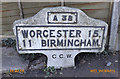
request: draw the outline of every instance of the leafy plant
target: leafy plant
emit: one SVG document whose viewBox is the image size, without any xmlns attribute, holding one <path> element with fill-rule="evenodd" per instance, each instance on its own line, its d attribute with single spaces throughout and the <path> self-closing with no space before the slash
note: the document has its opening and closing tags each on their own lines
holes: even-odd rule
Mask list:
<svg viewBox="0 0 120 79">
<path fill-rule="evenodd" d="M 57 71 L 56 70 L 53 65 L 52 67 L 48 66 L 50 67 L 44 69 L 44 71 L 46 74 L 47 75 L 53 74 Z"/>
<path fill-rule="evenodd" d="M 13 40 L 12 38 L 8 38 L 1 41 L 2 42 L 2 46 L 5 47 L 15 47 L 16 45 L 16 40 Z"/>
</svg>

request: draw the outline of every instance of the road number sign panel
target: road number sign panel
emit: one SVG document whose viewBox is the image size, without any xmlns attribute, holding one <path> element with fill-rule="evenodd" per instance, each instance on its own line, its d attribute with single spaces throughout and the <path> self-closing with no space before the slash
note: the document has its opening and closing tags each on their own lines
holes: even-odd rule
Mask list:
<svg viewBox="0 0 120 79">
<path fill-rule="evenodd" d="M 48 15 L 47 16 L 48 24 L 76 24 L 77 22 L 77 20 L 78 16 L 77 18 L 78 14 L 77 12 L 49 12 L 47 13 Z"/>
</svg>

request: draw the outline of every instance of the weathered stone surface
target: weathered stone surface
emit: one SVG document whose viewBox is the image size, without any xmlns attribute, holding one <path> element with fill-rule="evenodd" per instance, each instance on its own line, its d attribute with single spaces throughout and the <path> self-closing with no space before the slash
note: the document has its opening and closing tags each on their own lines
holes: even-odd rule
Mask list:
<svg viewBox="0 0 120 79">
<path fill-rule="evenodd" d="M 36 40 L 34 44 L 34 46 L 37 46 L 33 48 L 31 52 L 30 50 L 23 51 L 18 50 L 20 48 L 21 48 L 21 50 L 23 49 L 20 47 L 17 47 L 18 52 L 21 54 L 24 53 L 42 53 L 46 55 L 48 57 L 47 66 L 54 66 L 56 68 L 65 67 L 69 67 L 74 66 L 74 60 L 75 56 L 81 52 L 101 52 L 105 49 L 104 48 L 106 41 L 107 32 L 108 26 L 106 22 L 102 21 L 88 17 L 84 12 L 76 8 L 62 7 L 56 7 L 54 8 L 46 8 L 42 10 L 32 17 L 28 18 L 15 21 L 13 25 L 14 25 L 13 29 L 15 36 L 16 34 L 16 26 L 21 26 L 22 29 L 22 26 L 31 26 L 35 27 L 37 30 L 38 28 L 34 26 L 63 26 L 64 27 L 69 26 L 67 27 L 72 26 L 80 26 L 78 27 L 85 26 L 89 26 L 100 27 L 104 26 L 106 28 L 102 29 L 104 30 L 103 39 L 104 37 L 103 42 L 101 46 L 101 49 L 91 49 L 93 48 L 86 50 L 81 50 L 83 49 L 75 50 L 74 51 L 74 47 L 72 50 L 33 50 L 40 47 L 38 45 L 37 43 L 40 42 L 36 39 L 33 40 Z M 56 13 L 57 11 L 56 15 L 62 16 L 63 13 L 64 15 L 68 14 L 66 15 L 72 15 L 73 12 L 74 14 L 74 19 L 73 17 L 74 21 L 72 22 L 69 21 L 67 24 L 67 21 L 64 22 L 59 19 L 61 18 L 57 19 L 60 21 L 56 23 L 57 22 L 52 21 L 50 16 L 53 16 L 55 11 Z M 85 29 L 83 29 L 84 33 L 83 35 L 85 36 L 87 32 L 87 30 Z M 19 35 L 18 34 L 19 38 L 17 38 L 22 40 L 23 38 L 19 37 L 21 36 Z M 19 44 L 22 44 L 23 40 L 22 42 L 21 40 Z M 45 29 L 46 28 L 42 27 L 41 29 Z M 62 14 L 61 15 L 59 14 L 58 13 L 60 13 Z M 46 29 L 50 29 L 52 28 L 48 28 Z M 77 18 L 75 21 L 76 16 Z M 19 32 L 18 32 L 19 34 L 21 33 Z M 30 28 L 33 29 L 32 27 Z M 69 57 L 67 56 L 70 55 Z M 57 27 L 56 29 L 58 29 Z M 61 27 L 60 29 L 62 29 Z M 69 27 L 68 29 L 70 29 Z M 95 29 L 94 27 L 93 29 Z M 19 30 L 18 28 L 17 30 Z M 78 39 L 80 39 L 79 37 Z M 29 47 L 28 49 L 30 49 Z"/>
<path fill-rule="evenodd" d="M 11 69 L 12 70 L 19 69 L 23 70 L 22 69 L 26 70 L 28 66 L 29 62 L 24 60 L 25 59 L 23 59 L 18 55 L 18 51 L 17 53 L 13 48 L 9 48 L 3 47 L 2 50 L 2 71 L 3 73 L 10 70 Z"/>
<path fill-rule="evenodd" d="M 2 47 L 2 56 L 10 57 L 14 57 L 17 56 L 18 58 L 19 54 L 18 53 L 14 48 L 10 47 Z"/>
<path fill-rule="evenodd" d="M 30 70 L 41 69 L 45 68 L 45 63 L 43 62 L 40 63 L 35 65 L 31 65 L 29 68 Z"/>
<path fill-rule="evenodd" d="M 30 63 L 29 69 L 33 70 L 36 69 L 42 69 L 46 67 L 46 60 L 47 60 L 45 56 L 43 54 L 41 57 L 36 60 L 35 60 L 31 62 Z"/>
</svg>

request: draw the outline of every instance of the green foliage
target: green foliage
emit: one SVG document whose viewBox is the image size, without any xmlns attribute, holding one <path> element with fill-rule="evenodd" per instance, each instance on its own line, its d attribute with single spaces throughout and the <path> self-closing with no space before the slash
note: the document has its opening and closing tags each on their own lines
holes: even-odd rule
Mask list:
<svg viewBox="0 0 120 79">
<path fill-rule="evenodd" d="M 53 65 L 52 67 L 48 66 L 50 67 L 44 69 L 44 71 L 46 74 L 47 75 L 53 74 L 57 71 L 56 70 Z"/>
<path fill-rule="evenodd" d="M 16 45 L 16 40 L 11 39 L 13 38 L 7 38 L 9 39 L 5 39 L 0 42 L 2 42 L 2 46 L 5 47 L 15 47 Z"/>
</svg>

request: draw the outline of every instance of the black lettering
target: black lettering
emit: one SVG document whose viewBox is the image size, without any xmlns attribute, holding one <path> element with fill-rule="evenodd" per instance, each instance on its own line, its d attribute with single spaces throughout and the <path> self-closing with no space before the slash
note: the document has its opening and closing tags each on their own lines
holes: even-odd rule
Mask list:
<svg viewBox="0 0 120 79">
<path fill-rule="evenodd" d="M 85 47 L 86 45 L 86 38 L 84 41 L 81 39 L 80 45 L 81 47 L 83 43 Z"/>
<path fill-rule="evenodd" d="M 74 37 L 73 33 L 74 31 L 75 30 L 70 30 L 69 37 Z"/>
<path fill-rule="evenodd" d="M 23 40 L 23 44 L 25 48 L 26 47 L 25 40 Z"/>
<path fill-rule="evenodd" d="M 100 46 L 100 44 L 98 44 L 99 39 L 95 40 L 94 38 L 93 40 L 93 46 Z"/>
<path fill-rule="evenodd" d="M 29 40 L 29 47 L 31 47 L 31 40 Z"/>
<path fill-rule="evenodd" d="M 34 30 L 31 30 L 30 32 L 30 36 L 33 37 L 35 36 L 35 34 Z"/>
<path fill-rule="evenodd" d="M 47 41 L 47 45 L 49 48 L 49 38 Z"/>
<path fill-rule="evenodd" d="M 63 39 L 59 40 L 58 38 L 57 40 L 57 46 L 63 46 Z"/>
<path fill-rule="evenodd" d="M 69 14 L 68 21 L 72 21 L 72 18 L 74 18 L 70 15 Z"/>
<path fill-rule="evenodd" d="M 73 46 L 73 39 L 71 40 L 68 39 L 68 47 L 71 43 L 71 46 Z"/>
<path fill-rule="evenodd" d="M 56 57 L 55 53 L 54 55 L 53 53 L 52 58 L 55 59 Z"/>
<path fill-rule="evenodd" d="M 41 40 L 42 47 L 45 47 L 46 45 L 46 41 L 45 40 Z"/>
<path fill-rule="evenodd" d="M 81 31 L 80 30 L 76 30 L 76 37 L 81 37 Z"/>
<path fill-rule="evenodd" d="M 54 37 L 56 36 L 53 36 L 53 32 L 56 30 L 50 30 L 50 37 Z"/>
<path fill-rule="evenodd" d="M 55 40 L 50 40 L 51 42 L 51 47 L 56 46 L 55 44 Z"/>
<path fill-rule="evenodd" d="M 60 54 L 59 57 L 62 58 L 63 58 L 63 54 Z"/>
<path fill-rule="evenodd" d="M 91 35 L 91 30 L 89 30 L 89 38 Z"/>
<path fill-rule="evenodd" d="M 67 36 L 67 34 L 68 30 L 63 30 L 64 34 L 65 39 Z"/>
<path fill-rule="evenodd" d="M 44 30 L 43 32 L 43 36 L 46 37 L 48 37 L 48 31 L 49 30 Z M 46 32 L 47 34 L 45 34 Z"/>
<path fill-rule="evenodd" d="M 79 46 L 79 40 L 75 40 L 74 43 L 75 46 Z M 77 43 L 78 41 L 78 45 Z"/>
<path fill-rule="evenodd" d="M 57 37 L 61 37 L 63 35 L 59 32 L 61 32 L 61 30 L 58 30 L 57 33 L 58 34 Z"/>
<path fill-rule="evenodd" d="M 28 38 L 28 30 L 22 30 L 23 38 Z"/>
<path fill-rule="evenodd" d="M 56 14 L 53 19 L 53 21 L 58 21 Z"/>
<path fill-rule="evenodd" d="M 97 37 L 98 35 L 98 30 L 95 30 L 93 36 L 93 37 Z"/>
<path fill-rule="evenodd" d="M 66 21 L 66 17 L 68 17 L 66 15 L 62 15 L 62 21 Z"/>
<path fill-rule="evenodd" d="M 64 46 L 66 46 L 66 40 L 64 40 Z"/>
<path fill-rule="evenodd" d="M 66 54 L 67 58 L 71 58 L 71 54 Z"/>
<path fill-rule="evenodd" d="M 37 39 L 38 37 L 38 36 L 42 37 L 41 34 L 41 30 L 37 30 Z"/>
<path fill-rule="evenodd" d="M 87 47 L 88 45 L 91 46 L 91 43 L 90 38 L 87 43 Z"/>
</svg>

